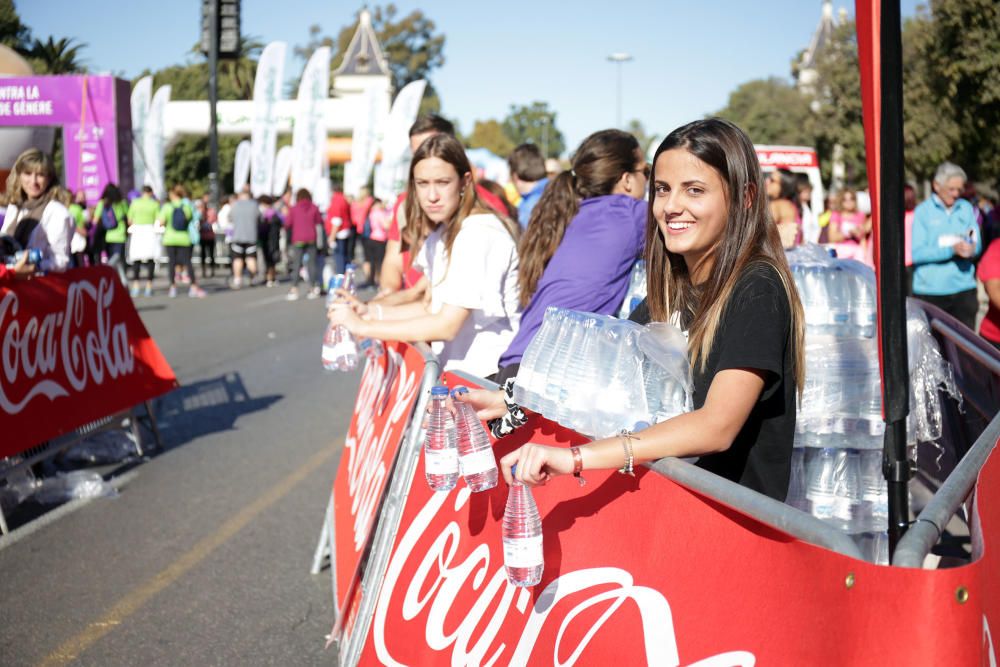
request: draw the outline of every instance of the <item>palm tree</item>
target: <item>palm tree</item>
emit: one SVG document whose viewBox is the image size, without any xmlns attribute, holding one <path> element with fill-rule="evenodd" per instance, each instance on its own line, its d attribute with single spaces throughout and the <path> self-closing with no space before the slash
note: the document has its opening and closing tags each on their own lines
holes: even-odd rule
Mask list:
<svg viewBox="0 0 1000 667">
<path fill-rule="evenodd" d="M 74 44 L 72 38 L 62 38 L 56 41 L 50 36 L 45 43 L 36 38 L 29 52 L 29 56 L 39 73 L 53 75 L 77 73 L 86 70 L 79 58 L 80 50 L 88 45 L 81 43 Z"/>
<path fill-rule="evenodd" d="M 250 99 L 252 95 L 254 79 L 259 56 L 265 45 L 258 36 L 241 35 L 237 56 L 233 58 L 219 59 L 219 75 L 228 79 L 231 86 L 237 93 L 239 99 Z M 201 44 L 197 43 L 191 51 L 204 56 L 205 54 L 201 52 Z"/>
</svg>

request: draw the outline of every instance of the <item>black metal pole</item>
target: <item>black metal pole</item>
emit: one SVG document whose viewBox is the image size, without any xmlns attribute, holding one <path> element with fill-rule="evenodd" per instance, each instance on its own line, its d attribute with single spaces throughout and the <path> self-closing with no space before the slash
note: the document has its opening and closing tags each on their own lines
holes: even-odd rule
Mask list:
<svg viewBox="0 0 1000 667">
<path fill-rule="evenodd" d="M 912 469 L 907 457 L 906 421 L 909 407 L 909 382 L 904 279 L 903 196 L 902 62 L 900 0 L 884 0 L 881 4 L 880 33 L 881 114 L 880 121 L 880 201 L 879 244 L 881 344 L 883 382 L 882 389 L 886 427 L 883 455 L 883 470 L 888 485 L 889 534 L 890 554 L 905 533 L 909 524 L 909 481 L 912 476 Z"/>
<path fill-rule="evenodd" d="M 217 125 L 218 78 L 219 40 L 220 25 L 218 0 L 209 0 L 210 28 L 208 62 L 208 88 L 210 121 L 209 134 L 209 167 L 208 182 L 210 201 L 210 205 L 218 212 L 220 195 L 218 178 L 219 168 L 218 134 Z"/>
</svg>

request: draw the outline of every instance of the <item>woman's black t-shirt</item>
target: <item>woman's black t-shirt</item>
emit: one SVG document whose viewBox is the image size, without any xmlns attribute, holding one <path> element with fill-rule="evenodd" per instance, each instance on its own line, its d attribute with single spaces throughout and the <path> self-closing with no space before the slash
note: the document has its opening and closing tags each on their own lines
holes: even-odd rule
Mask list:
<svg viewBox="0 0 1000 667">
<path fill-rule="evenodd" d="M 796 415 L 796 388 L 791 330 L 791 310 L 788 298 L 777 272 L 771 265 L 753 264 L 738 281 L 723 314 L 703 371 L 700 360 L 693 370 L 693 405 L 696 410 L 703 406 L 713 378 L 722 370 L 744 368 L 761 370 L 766 372 L 764 389 L 745 423 L 728 450 L 699 458 L 698 466 L 783 502 L 787 495 Z M 644 325 L 650 321 L 647 303 L 642 302 L 629 318 Z"/>
</svg>

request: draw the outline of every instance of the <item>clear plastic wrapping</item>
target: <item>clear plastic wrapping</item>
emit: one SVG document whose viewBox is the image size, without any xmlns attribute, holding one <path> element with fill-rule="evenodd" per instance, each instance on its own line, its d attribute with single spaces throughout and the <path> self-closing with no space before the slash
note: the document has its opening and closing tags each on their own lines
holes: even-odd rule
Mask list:
<svg viewBox="0 0 1000 667">
<path fill-rule="evenodd" d="M 887 497 L 881 462 L 885 426 L 882 417 L 881 383 L 876 333 L 876 284 L 874 271 L 857 261 L 832 259 L 820 246 L 804 246 L 787 254 L 805 314 L 806 343 L 805 347 L 806 379 L 797 415 L 790 486 L 787 502 L 852 535 L 870 561 L 887 564 Z M 941 437 L 941 391 L 960 400 L 950 364 L 941 356 L 922 309 L 907 303 L 907 337 L 910 386 L 907 438 L 914 459 L 916 442 L 933 442 Z"/>
<path fill-rule="evenodd" d="M 671 325 L 657 324 L 646 327 L 612 317 L 549 307 L 538 332 L 522 358 L 513 397 L 520 404 L 579 432 L 598 437 L 608 436 L 624 428 L 633 430 L 642 425 L 662 421 L 690 409 L 690 385 L 684 335 Z"/>
</svg>

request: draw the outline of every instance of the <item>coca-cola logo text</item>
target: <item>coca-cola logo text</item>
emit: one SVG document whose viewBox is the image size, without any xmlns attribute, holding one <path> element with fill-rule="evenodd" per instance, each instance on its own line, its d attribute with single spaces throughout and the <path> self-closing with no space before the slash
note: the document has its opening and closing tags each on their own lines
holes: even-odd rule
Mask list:
<svg viewBox="0 0 1000 667">
<path fill-rule="evenodd" d="M 386 346 L 386 367 L 381 363 L 367 363 L 356 402 L 356 434 L 350 434 L 346 441 L 348 485 L 353 519 L 354 550 L 359 553 L 363 548 L 377 509 L 388 471 L 385 460 L 386 449 L 399 437 L 400 429 L 396 426 L 408 417 L 417 388 L 417 374 L 408 370 L 404 358 L 390 346 Z M 384 385 L 391 384 L 396 377 L 395 369 L 399 371 L 395 394 L 389 403 L 391 409 L 387 418 L 378 420 L 377 409 L 383 402 L 378 399 L 390 389 Z"/>
<path fill-rule="evenodd" d="M 449 493 L 433 493 L 403 535 L 387 569 L 373 618 L 373 643 L 379 661 L 386 665 L 402 665 L 389 641 L 414 642 L 422 635 L 428 649 L 439 652 L 450 651 L 450 665 L 525 665 L 533 659 L 556 665 L 572 665 L 581 659 L 589 643 L 625 602 L 630 602 L 641 618 L 635 632 L 645 650 L 644 663 L 674 667 L 681 665 L 669 602 L 659 591 L 635 584 L 630 572 L 616 567 L 599 567 L 568 572 L 550 582 L 532 606 L 530 590 L 508 584 L 499 545 L 479 544 L 459 563 L 456 556 L 464 539 L 476 539 L 464 533 L 457 521 L 448 521 L 428 546 L 425 535 L 434 519 L 446 511 L 444 504 L 453 499 L 456 513 L 465 505 L 472 493 L 465 487 Z M 757 659 L 748 651 L 731 651 L 690 663 L 691 667 L 753 667 Z M 590 608 L 598 605 L 605 610 L 589 628 L 576 627 L 580 616 Z M 543 647 L 537 641 L 545 625 L 558 622 L 555 645 Z M 424 629 L 403 630 L 402 624 L 414 621 L 427 610 Z M 510 646 L 502 640 L 511 637 L 511 625 L 516 626 L 516 644 Z M 565 645 L 570 628 L 574 637 L 583 637 L 576 645 Z M 551 655 L 532 655 L 537 650 L 551 651 Z M 575 606 L 558 605 L 564 599 Z"/>
<path fill-rule="evenodd" d="M 0 359 L 3 375 L 0 385 L 0 409 L 11 415 L 20 413 L 30 401 L 39 396 L 54 400 L 132 373 L 136 365 L 124 322 L 112 322 L 111 305 L 114 300 L 117 280 L 101 279 L 96 287 L 91 281 L 81 280 L 69 285 L 64 310 L 33 316 L 24 323 L 16 319 L 21 305 L 17 291 L 7 291 L 0 300 Z"/>
</svg>

